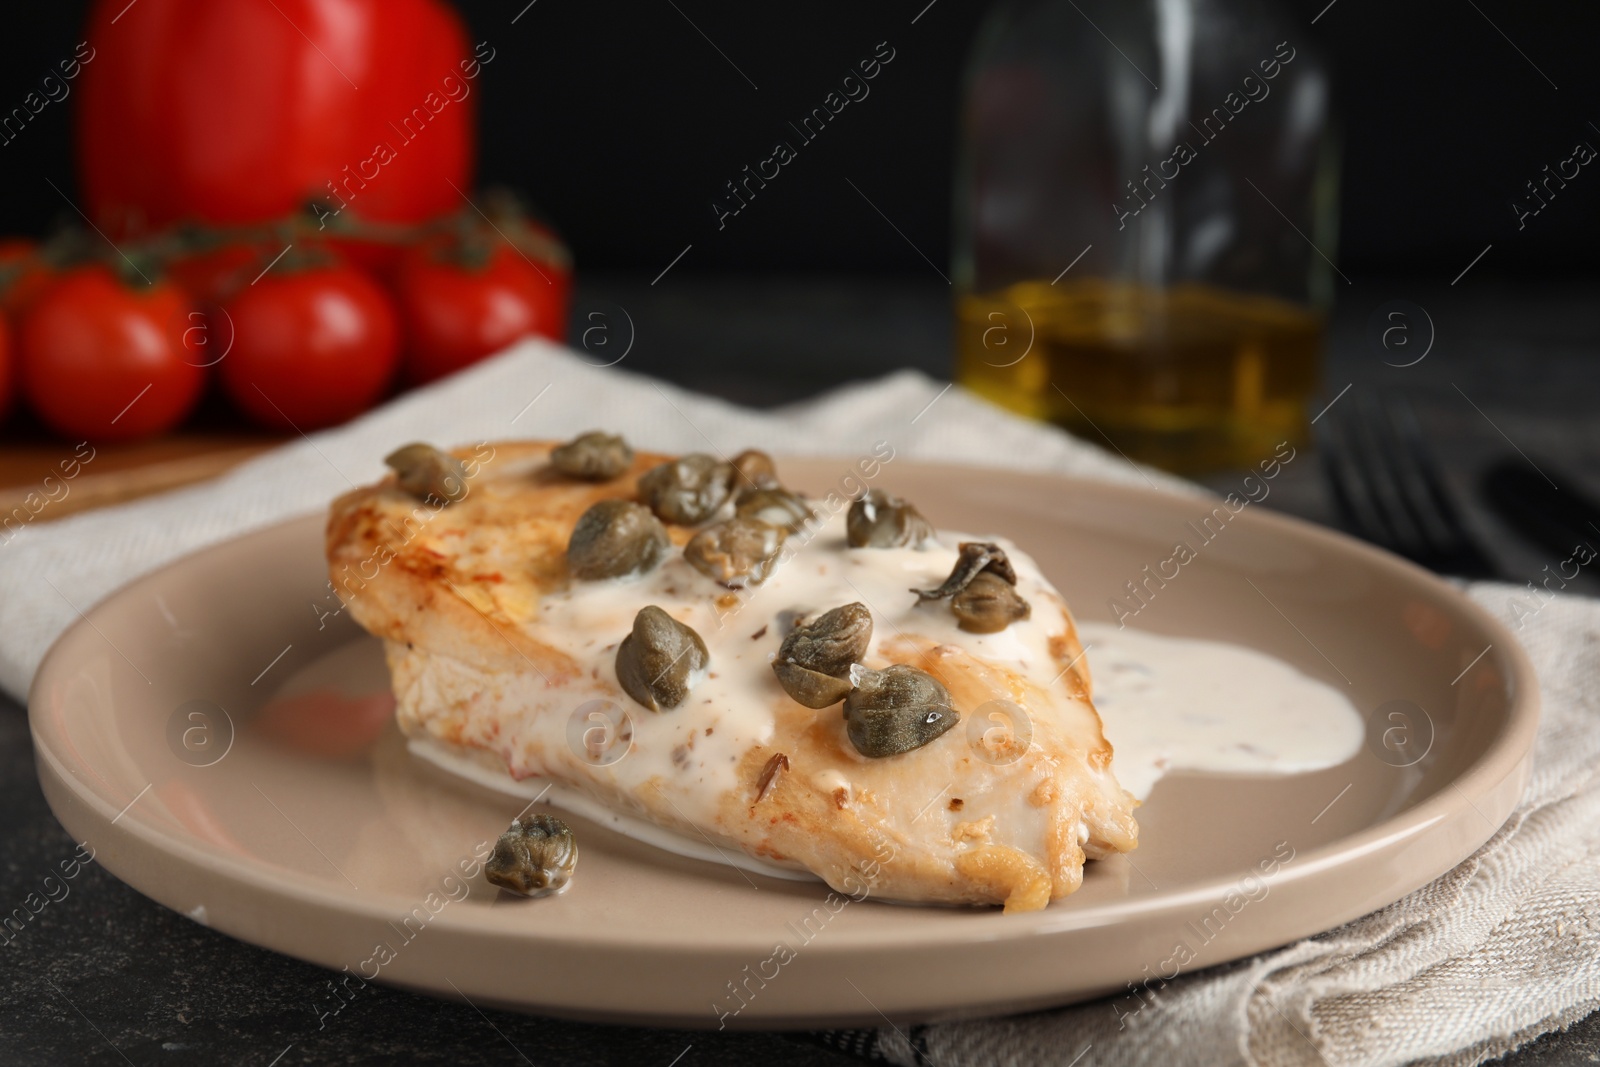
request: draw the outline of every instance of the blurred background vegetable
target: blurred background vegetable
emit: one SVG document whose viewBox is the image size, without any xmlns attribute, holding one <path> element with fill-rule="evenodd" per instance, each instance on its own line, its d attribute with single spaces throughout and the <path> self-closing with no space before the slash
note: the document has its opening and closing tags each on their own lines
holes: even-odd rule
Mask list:
<svg viewBox="0 0 1600 1067">
<path fill-rule="evenodd" d="M 213 321 L 228 331 L 232 349 L 218 364 L 224 389 L 235 404 L 264 427 L 303 432 L 339 423 L 359 414 L 382 396 L 398 362 L 399 337 L 394 313 L 383 290 L 360 270 L 325 254 L 285 265 L 282 261 L 226 302 Z"/>
<path fill-rule="evenodd" d="M 130 440 L 169 430 L 187 415 L 200 395 L 205 376 L 185 349 L 185 333 L 200 316 L 187 293 L 169 282 L 146 280 L 131 263 L 123 274 L 101 264 L 89 264 L 68 271 L 34 302 L 22 320 L 19 353 L 24 394 L 49 427 L 66 436 L 106 442 Z"/>
<path fill-rule="evenodd" d="M 412 248 L 401 262 L 394 282 L 406 339 L 406 379 L 413 384 L 429 382 L 468 365 L 528 334 L 560 336 L 567 298 L 565 282 L 556 280 L 565 273 L 548 262 L 542 267 L 519 248 L 489 232 L 476 231 L 463 235 L 444 235 Z"/>
<path fill-rule="evenodd" d="M 0 239 L 0 418 L 8 411 L 13 361 L 29 413 L 54 434 L 106 443 L 151 437 L 176 429 L 199 408 L 204 421 L 228 431 L 245 423 L 279 434 L 342 423 L 384 399 L 397 384 L 427 382 L 467 366 L 529 335 L 564 336 L 572 260 L 558 238 L 505 193 L 474 194 L 477 81 L 496 53 L 487 43 L 473 47 L 454 8 L 440 0 L 107 0 L 90 4 L 85 42 L 61 73 L 80 95 L 74 118 L 82 211 L 43 243 L 21 238 Z"/>
<path fill-rule="evenodd" d="M 256 222 L 293 213 L 311 197 L 329 200 L 368 220 L 420 222 L 453 210 L 473 181 L 476 97 L 454 100 L 473 60 L 459 16 L 439 0 L 144 0 L 130 8 L 125 0 L 108 0 L 91 8 L 87 34 L 96 57 L 82 68 L 77 126 L 80 180 L 86 210 L 114 239 L 138 235 L 183 221 L 228 224 Z M 392 159 L 374 159 L 378 145 L 390 145 Z M 413 149 L 407 139 L 423 138 L 427 144 Z"/>
</svg>

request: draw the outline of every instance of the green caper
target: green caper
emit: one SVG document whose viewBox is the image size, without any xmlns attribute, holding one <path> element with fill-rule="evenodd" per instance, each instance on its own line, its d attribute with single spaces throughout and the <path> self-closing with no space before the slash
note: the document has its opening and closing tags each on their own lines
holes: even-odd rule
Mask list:
<svg viewBox="0 0 1600 1067">
<path fill-rule="evenodd" d="M 572 574 L 580 579 L 595 580 L 644 573 L 654 568 L 671 550 L 671 542 L 664 526 L 648 509 L 632 502 L 612 499 L 598 502 L 585 511 L 576 523 L 567 548 L 568 564 Z"/>
<path fill-rule="evenodd" d="M 847 514 L 847 539 L 851 547 L 884 548 L 917 547 L 935 535 L 933 525 L 910 503 L 881 489 L 872 489 L 852 503 Z"/>
<path fill-rule="evenodd" d="M 806 707 L 819 709 L 838 703 L 853 689 L 848 678 L 839 678 L 798 666 L 780 659 L 773 662 L 773 668 L 780 684 L 789 696 Z"/>
<path fill-rule="evenodd" d="M 534 814 L 515 819 L 508 830 L 499 837 L 485 866 L 485 877 L 490 883 L 524 896 L 542 897 L 561 892 L 570 881 L 578 858 L 577 841 L 572 831 L 561 819 L 545 814 Z"/>
<path fill-rule="evenodd" d="M 813 509 L 799 496 L 782 488 L 746 489 L 737 496 L 736 514 L 741 517 L 758 519 L 764 522 L 783 527 L 789 532 L 796 532 L 814 517 Z"/>
<path fill-rule="evenodd" d="M 992 573 L 1014 587 L 1017 580 L 1015 572 L 1004 550 L 994 543 L 963 542 L 959 546 L 959 557 L 950 574 L 938 588 L 924 590 L 912 589 L 920 602 L 951 597 L 965 589 L 980 573 Z"/>
<path fill-rule="evenodd" d="M 398 487 L 415 498 L 441 506 L 459 501 L 468 494 L 467 473 L 463 462 L 450 454 L 425 443 L 412 443 L 397 450 L 385 457 L 385 464 L 396 471 Z"/>
<path fill-rule="evenodd" d="M 619 645 L 615 665 L 618 680 L 625 692 L 642 706 L 657 712 L 677 707 L 685 700 L 698 675 L 709 664 L 709 654 L 702 639 L 692 628 L 674 619 L 659 607 L 651 605 L 640 610 L 634 620 L 632 631 Z"/>
<path fill-rule="evenodd" d="M 608 481 L 619 476 L 632 466 L 634 454 L 622 437 L 600 431 L 589 431 L 551 451 L 550 463 L 562 474 L 572 478 L 590 481 Z"/>
<path fill-rule="evenodd" d="M 1017 593 L 1015 588 L 998 575 L 985 571 L 974 576 L 967 586 L 951 598 L 951 609 L 958 619 L 960 628 L 973 633 L 991 633 L 1003 630 L 1012 622 L 1029 618 L 1032 606 Z"/>
<path fill-rule="evenodd" d="M 888 757 L 916 749 L 936 739 L 956 724 L 960 718 L 945 687 L 928 673 L 909 665 L 895 664 L 880 672 L 858 667 L 854 669 L 856 686 L 845 699 L 843 709 L 849 739 L 860 754 L 870 758 Z"/>
<path fill-rule="evenodd" d="M 798 627 L 785 638 L 772 665 L 781 686 L 796 701 L 810 708 L 826 708 L 843 699 L 853 687 L 849 677 L 851 667 L 866 655 L 873 629 L 871 614 L 863 604 L 856 602 L 830 610 L 811 622 Z"/>
<path fill-rule="evenodd" d="M 735 472 L 732 465 L 702 453 L 692 453 L 662 464 L 644 473 L 638 480 L 640 500 L 664 521 L 686 525 L 698 524 L 710 518 L 729 496 Z"/>
<path fill-rule="evenodd" d="M 777 488 L 780 483 L 777 476 L 775 464 L 771 456 L 760 450 L 748 449 L 735 456 L 732 461 L 735 474 L 735 487 L 745 489 L 758 489 Z"/>
<path fill-rule="evenodd" d="M 737 589 L 759 584 L 769 576 L 787 534 L 784 528 L 753 518 L 734 518 L 700 530 L 684 547 L 684 558 L 697 570 L 728 588 Z"/>
</svg>

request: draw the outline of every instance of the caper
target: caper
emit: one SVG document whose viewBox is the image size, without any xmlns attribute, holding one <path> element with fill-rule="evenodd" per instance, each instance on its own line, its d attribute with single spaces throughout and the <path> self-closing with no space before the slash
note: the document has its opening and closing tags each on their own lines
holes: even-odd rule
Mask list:
<svg viewBox="0 0 1600 1067">
<path fill-rule="evenodd" d="M 622 437 L 600 431 L 589 431 L 551 451 L 550 462 L 561 474 L 577 479 L 591 481 L 606 481 L 616 478 L 630 468 L 635 454 Z"/>
<path fill-rule="evenodd" d="M 572 831 L 561 819 L 545 814 L 534 814 L 515 819 L 508 830 L 499 837 L 485 866 L 485 877 L 491 884 L 528 897 L 541 897 L 561 892 L 570 881 L 578 858 L 577 841 Z"/>
<path fill-rule="evenodd" d="M 910 503 L 881 489 L 872 489 L 852 503 L 847 514 L 847 539 L 851 547 L 885 548 L 917 547 L 934 535 L 933 525 Z"/>
<path fill-rule="evenodd" d="M 450 454 L 425 443 L 411 443 L 386 456 L 384 463 L 397 472 L 397 483 L 401 489 L 415 498 L 441 506 L 458 501 L 468 495 L 467 473 L 463 462 Z"/>
<path fill-rule="evenodd" d="M 684 547 L 684 558 L 699 571 L 726 587 L 736 589 L 759 584 L 767 578 L 786 538 L 786 529 L 752 518 L 734 518 L 700 530 Z"/>
<path fill-rule="evenodd" d="M 709 664 L 709 655 L 704 642 L 692 628 L 674 619 L 659 607 L 651 605 L 639 610 L 634 621 L 632 631 L 619 645 L 615 663 L 618 680 L 625 692 L 642 706 L 657 712 L 677 707 L 685 700 L 698 674 Z"/>
<path fill-rule="evenodd" d="M 916 749 L 936 739 L 956 724 L 960 718 L 945 687 L 928 673 L 909 665 L 895 664 L 880 672 L 858 667 L 854 671 L 856 686 L 845 699 L 843 710 L 849 739 L 860 754 L 870 758 L 888 757 Z"/>
<path fill-rule="evenodd" d="M 664 526 L 648 509 L 632 502 L 612 499 L 598 502 L 585 511 L 576 524 L 569 540 L 567 551 L 568 564 L 572 574 L 581 579 L 594 580 L 644 573 L 654 568 L 670 552 L 671 542 Z"/>
<path fill-rule="evenodd" d="M 781 488 L 746 489 L 737 496 L 736 514 L 741 517 L 757 519 L 783 528 L 792 533 L 799 530 L 815 516 L 812 508 L 796 494 Z"/>
<path fill-rule="evenodd" d="M 1016 583 L 1016 574 L 1004 550 L 994 543 L 962 542 L 959 546 L 959 557 L 949 576 L 938 588 L 925 590 L 911 589 L 921 601 L 951 597 L 963 590 L 981 573 L 992 573 L 1014 587 Z"/>
<path fill-rule="evenodd" d="M 752 488 L 765 489 L 778 487 L 780 483 L 777 476 L 775 464 L 771 456 L 760 450 L 748 449 L 735 456 L 732 461 L 735 474 L 735 486 L 747 489 Z"/>
<path fill-rule="evenodd" d="M 796 626 L 785 638 L 780 647 L 780 659 L 826 674 L 844 676 L 848 674 L 851 666 L 865 657 L 873 631 L 873 622 L 870 612 L 862 602 L 853 602 L 830 610 L 810 621 Z"/>
<path fill-rule="evenodd" d="M 662 464 L 644 473 L 638 480 L 640 500 L 664 521 L 687 525 L 698 524 L 710 518 L 729 496 L 735 472 L 732 465 L 702 453 L 692 453 Z"/>
<path fill-rule="evenodd" d="M 773 668 L 781 686 L 792 699 L 806 707 L 817 709 L 828 707 L 845 698 L 853 687 L 848 678 L 839 678 L 798 666 L 780 659 L 773 662 Z"/>
<path fill-rule="evenodd" d="M 852 666 L 866 655 L 873 629 L 872 617 L 865 605 L 855 602 L 830 610 L 811 622 L 798 627 L 785 638 L 772 665 L 781 686 L 795 701 L 812 708 L 827 707 L 843 699 L 854 686 L 849 677 Z"/>
<path fill-rule="evenodd" d="M 1004 579 L 991 572 L 979 572 L 966 587 L 951 598 L 951 609 L 958 619 L 960 628 L 973 633 L 991 633 L 1003 630 L 1012 622 L 1030 618 L 1031 606 Z"/>
</svg>

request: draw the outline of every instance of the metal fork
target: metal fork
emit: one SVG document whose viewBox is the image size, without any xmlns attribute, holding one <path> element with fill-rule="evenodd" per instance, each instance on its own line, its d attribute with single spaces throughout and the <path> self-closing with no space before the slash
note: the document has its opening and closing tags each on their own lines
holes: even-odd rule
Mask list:
<svg viewBox="0 0 1600 1067">
<path fill-rule="evenodd" d="M 1336 505 L 1348 529 L 1364 539 L 1403 556 L 1436 573 L 1484 579 L 1501 573 L 1467 526 L 1446 487 L 1438 465 L 1425 442 L 1416 414 L 1405 396 L 1397 393 L 1380 398 L 1361 396 L 1327 414 L 1316 428 L 1322 466 Z"/>
</svg>

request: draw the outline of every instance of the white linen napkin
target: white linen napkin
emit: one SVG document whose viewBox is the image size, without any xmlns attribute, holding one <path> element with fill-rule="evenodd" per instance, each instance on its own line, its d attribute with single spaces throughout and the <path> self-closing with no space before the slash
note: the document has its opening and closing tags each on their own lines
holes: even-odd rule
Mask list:
<svg viewBox="0 0 1600 1067">
<path fill-rule="evenodd" d="M 1562 596 L 1528 615 L 1529 591 L 1484 582 L 1469 594 L 1514 627 L 1523 600 L 1521 636 L 1539 671 L 1545 701 L 1532 782 L 1514 816 L 1477 854 L 1441 879 L 1392 906 L 1327 934 L 1172 982 L 1124 1027 L 1107 1001 L 1025 1016 L 881 1031 L 857 1044 L 893 1062 L 958 1067 L 1011 1064 L 1318 1064 L 1478 1063 L 1600 1008 L 1600 608 L 1600 603 Z M 430 388 L 408 394 L 344 427 L 300 439 L 202 485 L 49 523 L 32 522 L 0 535 L 0 684 L 20 699 L 48 645 L 85 610 L 131 578 L 215 542 L 303 513 L 321 510 L 334 495 L 382 474 L 381 456 L 407 440 L 460 444 L 514 437 L 566 438 L 596 426 L 620 430 L 640 446 L 667 451 L 735 451 L 754 445 L 780 455 L 851 455 L 888 440 L 898 456 L 1054 471 L 1193 494 L 1198 488 L 989 405 L 957 388 L 906 371 L 774 411 L 751 411 L 614 369 L 598 369 L 567 349 L 534 340 Z"/>
</svg>

